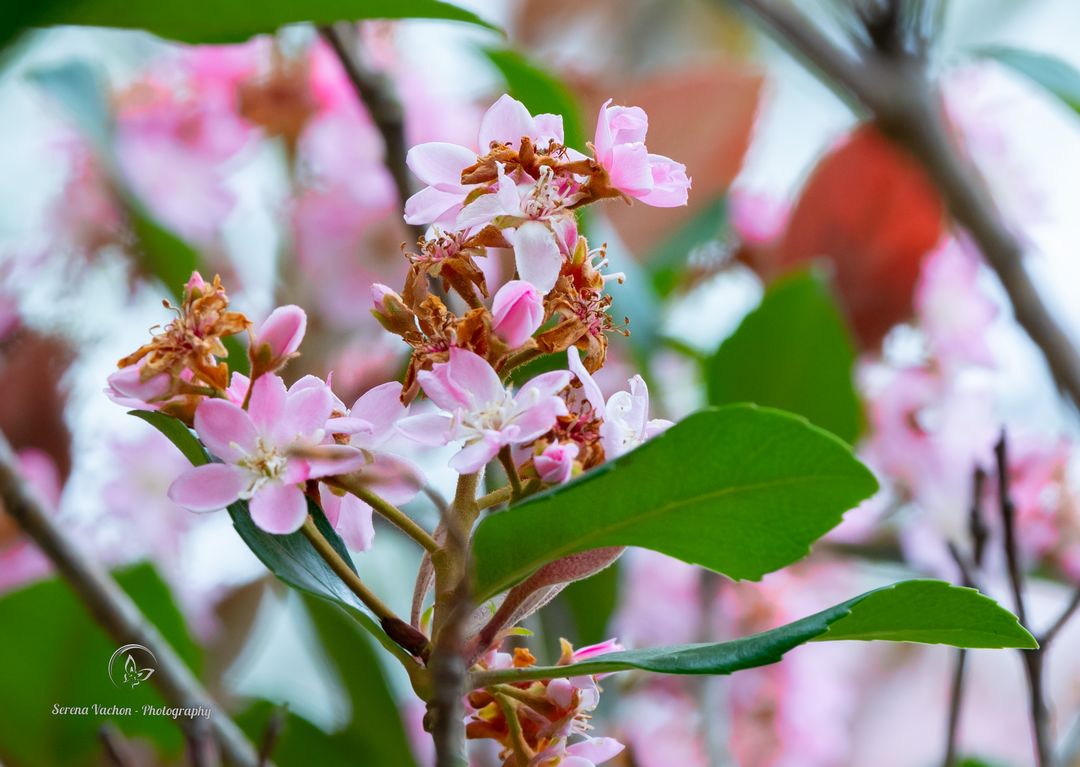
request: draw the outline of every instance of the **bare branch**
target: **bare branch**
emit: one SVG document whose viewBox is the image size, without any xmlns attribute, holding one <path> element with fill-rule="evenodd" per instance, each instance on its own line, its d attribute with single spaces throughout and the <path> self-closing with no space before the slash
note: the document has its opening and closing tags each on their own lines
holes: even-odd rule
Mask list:
<svg viewBox="0 0 1080 767">
<path fill-rule="evenodd" d="M 152 650 L 157 661 L 156 671 L 151 680 L 168 704 L 182 708 L 202 707 L 211 710 L 208 726 L 223 755 L 230 763 L 239 767 L 254 767 L 258 764 L 255 750 L 238 727 L 204 689 L 176 652 L 108 573 L 80 551 L 55 522 L 40 506 L 15 469 L 14 456 L 6 440 L 0 435 L 0 500 L 4 508 L 49 559 L 94 619 L 117 644 L 138 643 Z M 189 723 L 177 721 L 196 742 L 204 733 Z"/>
</svg>

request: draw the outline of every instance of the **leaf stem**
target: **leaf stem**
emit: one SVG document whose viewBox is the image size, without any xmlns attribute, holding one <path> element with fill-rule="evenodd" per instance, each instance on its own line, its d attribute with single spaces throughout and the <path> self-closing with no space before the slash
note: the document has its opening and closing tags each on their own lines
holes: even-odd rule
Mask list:
<svg viewBox="0 0 1080 767">
<path fill-rule="evenodd" d="M 508 727 L 517 767 L 527 767 L 534 755 L 532 750 L 526 743 L 515 705 L 507 696 L 496 690 L 489 690 L 490 694 L 498 703 L 507 722 Z"/>
<path fill-rule="evenodd" d="M 384 499 L 361 482 L 349 475 L 341 475 L 334 477 L 329 477 L 324 481 L 352 494 L 369 505 L 385 518 L 429 552 L 433 553 L 439 549 L 438 544 L 430 534 L 401 510 Z"/>
<path fill-rule="evenodd" d="M 509 501 L 512 494 L 512 487 L 508 485 L 478 498 L 476 502 L 478 509 L 482 510 Z"/>
</svg>

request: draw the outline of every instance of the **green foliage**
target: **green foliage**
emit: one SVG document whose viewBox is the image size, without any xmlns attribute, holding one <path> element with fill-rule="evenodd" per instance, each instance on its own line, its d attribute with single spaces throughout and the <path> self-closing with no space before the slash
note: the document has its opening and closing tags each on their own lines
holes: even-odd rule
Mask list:
<svg viewBox="0 0 1080 767">
<path fill-rule="evenodd" d="M 25 28 L 58 25 L 94 26 L 144 30 L 166 38 L 189 43 L 230 43 L 241 42 L 255 35 L 272 32 L 284 25 L 303 22 L 326 23 L 351 20 L 424 18 L 465 22 L 492 29 L 498 29 L 473 13 L 450 3 L 437 0 L 309 0 L 301 4 L 288 0 L 265 0 L 257 4 L 242 0 L 156 0 L 152 2 L 130 2 L 126 0 L 43 0 L 33 4 L 6 4 L 0 20 L 0 46 L 9 42 Z"/>
<path fill-rule="evenodd" d="M 593 644 L 607 639 L 610 622 L 618 602 L 619 572 L 618 561 L 611 566 L 588 578 L 570 583 L 558 596 L 554 604 L 564 606 L 572 618 L 574 626 L 574 633 L 569 635 L 577 646 Z"/>
<path fill-rule="evenodd" d="M 567 86 L 556 76 L 519 52 L 508 49 L 485 48 L 481 51 L 499 71 L 504 79 L 509 95 L 522 102 L 532 114 L 549 113 L 563 116 L 566 145 L 583 150 L 586 138 L 583 131 L 581 111 L 577 99 Z"/>
<path fill-rule="evenodd" d="M 310 765 L 345 767 L 361 763 L 368 767 L 411 767 L 415 766 L 399 713 L 399 707 L 389 688 L 381 665 L 369 638 L 340 609 L 321 600 L 307 597 L 304 602 L 315 627 L 319 642 L 335 678 L 341 681 L 351 709 L 351 720 L 343 729 L 328 734 L 298 715 L 288 713 L 282 735 L 274 751 L 274 761 L 281 767 L 306 767 Z M 260 701 L 238 717 L 238 721 L 253 740 L 260 740 L 274 707 L 270 702 Z"/>
<path fill-rule="evenodd" d="M 756 579 L 806 556 L 812 543 L 838 523 L 843 513 L 874 493 L 878 486 L 871 473 L 854 458 L 849 448 L 831 435 L 790 414 L 749 406 L 733 406 L 696 413 L 636 450 L 568 484 L 533 497 L 515 507 L 482 520 L 473 541 L 476 598 L 482 601 L 517 583 L 545 563 L 573 553 L 608 546 L 632 545 L 649 548 L 717 571 L 737 579 Z"/>
<path fill-rule="evenodd" d="M 797 413 L 850 443 L 857 437 L 861 422 L 860 403 L 853 384 L 854 347 L 845 324 L 826 286 L 814 274 L 802 273 L 783 278 L 771 286 L 757 309 L 750 313 L 735 331 L 704 364 L 709 404 L 720 405 L 736 402 L 752 402 Z"/>
<path fill-rule="evenodd" d="M 1061 101 L 1076 113 L 1080 114 L 1080 72 L 1070 64 L 1054 56 L 1003 46 L 994 46 L 977 50 L 978 55 L 995 60 L 1032 80 Z"/>
<path fill-rule="evenodd" d="M 777 662 L 790 650 L 807 642 L 844 640 L 910 642 L 972 648 L 1036 648 L 1036 642 L 1014 616 L 991 599 L 972 589 L 953 586 L 942 581 L 914 580 L 899 583 L 869 592 L 792 623 L 754 635 L 726 642 L 694 644 L 609 653 L 572 666 L 555 669 L 524 669 L 523 674 L 563 676 L 604 673 L 636 669 L 659 673 L 689 675 L 724 675 Z"/>
<path fill-rule="evenodd" d="M 109 720 L 128 736 L 148 739 L 171 758 L 180 755 L 184 739 L 170 718 L 140 715 L 142 705 L 166 705 L 150 682 L 132 689 L 116 687 L 110 680 L 107 665 L 118 644 L 106 635 L 88 615 L 85 608 L 64 582 L 54 578 L 28 586 L 0 598 L 0 642 L 6 661 L 0 680 L 0 761 L 12 767 L 36 767 L 40 765 L 97 765 L 100 752 L 97 730 Z M 197 672 L 202 659 L 168 590 L 152 567 L 145 563 L 115 573 L 117 581 L 191 669 Z M 87 715 L 53 715 L 53 706 L 89 706 L 94 705 L 132 707 L 132 716 Z"/>
</svg>

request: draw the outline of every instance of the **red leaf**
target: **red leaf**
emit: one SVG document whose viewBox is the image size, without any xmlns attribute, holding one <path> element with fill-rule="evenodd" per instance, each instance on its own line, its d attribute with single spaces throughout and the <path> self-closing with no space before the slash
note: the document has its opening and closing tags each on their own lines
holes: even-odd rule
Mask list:
<svg viewBox="0 0 1080 767">
<path fill-rule="evenodd" d="M 857 128 L 844 143 L 820 160 L 805 185 L 776 252 L 768 259 L 774 267 L 770 272 L 785 271 L 819 258 L 829 258 L 833 264 L 836 288 L 861 346 L 875 349 L 889 329 L 912 314 L 912 296 L 923 258 L 942 236 L 945 209 L 934 187 L 916 162 L 868 123 Z"/>
</svg>

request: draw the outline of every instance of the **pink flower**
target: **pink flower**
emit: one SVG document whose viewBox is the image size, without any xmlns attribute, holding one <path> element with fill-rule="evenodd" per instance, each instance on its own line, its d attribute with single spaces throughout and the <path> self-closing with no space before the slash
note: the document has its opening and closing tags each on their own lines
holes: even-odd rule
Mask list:
<svg viewBox="0 0 1080 767">
<path fill-rule="evenodd" d="M 586 661 L 606 654 L 623 651 L 625 649 L 615 638 L 611 638 L 602 642 L 581 648 L 574 651 L 572 655 L 572 661 L 575 663 Z"/>
<path fill-rule="evenodd" d="M 495 294 L 492 305 L 493 324 L 491 328 L 513 348 L 524 344 L 542 324 L 544 316 L 543 296 L 534 285 L 524 280 L 514 280 L 507 283 Z"/>
<path fill-rule="evenodd" d="M 214 511 L 240 500 L 249 500 L 252 519 L 260 527 L 270 533 L 284 534 L 296 531 L 307 517 L 307 502 L 298 484 L 310 479 L 337 473 L 334 461 L 308 461 L 295 455 L 294 450 L 316 446 L 322 441 L 334 398 L 328 387 L 303 381 L 287 391 L 281 378 L 273 374 L 264 374 L 255 381 L 248 411 L 223 399 L 207 399 L 200 404 L 195 415 L 195 430 L 206 448 L 222 462 L 192 468 L 179 477 L 169 488 L 168 495 L 176 503 L 193 511 Z M 360 454 L 355 448 L 340 446 L 336 452 L 344 459 Z"/>
<path fill-rule="evenodd" d="M 740 240 L 744 243 L 755 246 L 765 246 L 777 240 L 786 227 L 790 212 L 790 205 L 782 199 L 764 192 L 758 192 L 741 189 L 733 189 L 729 195 L 731 223 Z"/>
<path fill-rule="evenodd" d="M 295 355 L 304 337 L 307 324 L 307 316 L 303 309 L 294 304 L 275 308 L 259 328 L 251 345 L 251 356 L 257 368 L 263 371 L 272 371 L 279 368 Z"/>
<path fill-rule="evenodd" d="M 539 765 L 557 764 L 561 767 L 595 767 L 613 758 L 624 750 L 625 746 L 613 738 L 604 737 L 602 738 L 589 738 L 565 747 L 561 754 L 555 753 L 550 754 L 546 751 L 538 755 L 535 763 Z M 558 761 L 549 761 L 556 758 Z"/>
<path fill-rule="evenodd" d="M 601 106 L 593 144 L 596 159 L 607 172 L 611 186 L 628 196 L 657 207 L 678 207 L 686 204 L 691 183 L 684 165 L 664 156 L 649 153 L 644 143 L 648 126 L 647 114 L 639 107 L 610 106 L 611 98 Z"/>
<path fill-rule="evenodd" d="M 584 396 L 591 406 L 596 416 L 603 419 L 600 429 L 601 442 L 608 460 L 621 456 L 670 427 L 672 422 L 665 419 L 649 419 L 649 392 L 645 382 L 638 374 L 629 379 L 629 391 L 616 392 L 605 403 L 599 387 L 580 361 L 580 353 L 574 346 L 568 350 L 569 368 L 581 383 Z"/>
<path fill-rule="evenodd" d="M 534 457 L 534 466 L 542 481 L 549 484 L 562 484 L 568 481 L 572 476 L 576 458 L 580 452 L 579 445 L 572 443 L 554 443 L 547 446 L 542 453 Z"/>
<path fill-rule="evenodd" d="M 110 400 L 122 406 L 143 410 L 156 410 L 160 408 L 158 401 L 168 393 L 173 382 L 167 373 L 160 373 L 146 380 L 142 380 L 142 361 L 138 365 L 121 368 L 107 377 L 108 388 L 104 391 Z"/>
<path fill-rule="evenodd" d="M 516 395 L 503 385 L 498 375 L 483 358 L 468 350 L 451 348 L 449 362 L 434 365 L 432 370 L 419 373 L 418 380 L 425 393 L 443 412 L 411 416 L 399 422 L 398 427 L 405 435 L 422 444 L 440 445 L 459 440 L 465 440 L 464 448 L 450 461 L 450 467 L 463 474 L 477 471 L 493 458 L 502 447 L 529 443 L 550 430 L 558 416 L 567 414 L 566 404 L 557 394 L 570 383 L 570 371 L 554 371 L 540 375 L 527 382 Z"/>
<path fill-rule="evenodd" d="M 476 186 L 461 184 L 461 171 L 477 162 L 478 156 L 473 150 L 459 145 L 442 142 L 430 142 L 415 146 L 409 150 L 406 160 L 408 167 L 427 186 L 409 198 L 405 206 L 405 221 L 410 224 L 453 223 L 464 206 L 465 199 Z M 552 141 L 563 143 L 562 116 L 543 114 L 533 117 L 522 103 L 503 94 L 482 117 L 478 138 L 479 151 L 486 154 L 493 144 L 515 144 L 525 137 L 530 137 L 537 145 L 545 145 Z"/>
<path fill-rule="evenodd" d="M 915 294 L 915 306 L 919 316 L 919 322 L 938 361 L 947 366 L 970 364 L 991 367 L 996 363 L 988 342 L 988 333 L 998 313 L 997 307 L 979 286 L 979 258 L 972 246 L 962 240 L 950 239 L 925 258 Z"/>
<path fill-rule="evenodd" d="M 349 435 L 350 445 L 359 449 L 364 457 L 362 465 L 349 467 L 360 474 L 369 488 L 392 504 L 406 503 L 414 498 L 424 484 L 423 473 L 409 461 L 378 450 L 396 433 L 395 424 L 408 413 L 408 408 L 401 403 L 401 383 L 391 382 L 372 388 L 361 396 L 344 416 L 332 418 L 326 424 L 329 433 Z M 367 551 L 373 541 L 372 507 L 352 494 L 338 495 L 324 486 L 322 492 L 323 509 L 332 525 L 352 551 Z"/>
</svg>

